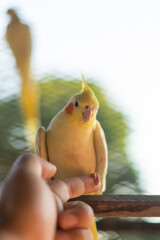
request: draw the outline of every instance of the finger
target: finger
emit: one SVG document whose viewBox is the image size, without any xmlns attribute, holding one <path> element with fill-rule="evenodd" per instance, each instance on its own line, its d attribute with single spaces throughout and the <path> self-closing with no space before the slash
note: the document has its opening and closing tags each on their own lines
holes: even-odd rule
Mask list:
<svg viewBox="0 0 160 240">
<path fill-rule="evenodd" d="M 62 230 L 58 230 L 56 234 L 55 240 L 93 240 L 93 236 L 91 231 L 88 229 L 71 229 L 73 230 L 68 230 L 66 231 Z"/>
<path fill-rule="evenodd" d="M 97 191 L 99 187 L 100 183 L 100 179 L 98 173 L 94 173 L 89 176 L 84 176 L 71 178 L 65 179 L 60 179 L 52 181 L 49 182 L 49 185 L 52 191 L 60 198 L 63 203 L 67 201 L 71 198 L 74 198 L 79 196 L 85 194 Z"/>
<path fill-rule="evenodd" d="M 78 201 L 74 201 L 72 202 L 68 202 L 64 204 L 64 211 L 59 214 L 58 225 L 59 223 L 60 228 L 64 229 L 64 230 L 68 229 L 77 228 L 89 228 L 93 225 L 94 215 L 92 208 L 90 206 L 83 202 Z"/>
<path fill-rule="evenodd" d="M 16 171 L 23 171 L 27 172 L 27 170 L 30 174 L 32 173 L 42 177 L 42 178 L 46 179 L 51 177 L 55 174 L 56 170 L 56 167 L 52 164 L 47 161 L 36 155 L 31 153 L 27 153 L 20 156 L 15 162 L 12 168 L 11 173 L 15 172 Z"/>
</svg>

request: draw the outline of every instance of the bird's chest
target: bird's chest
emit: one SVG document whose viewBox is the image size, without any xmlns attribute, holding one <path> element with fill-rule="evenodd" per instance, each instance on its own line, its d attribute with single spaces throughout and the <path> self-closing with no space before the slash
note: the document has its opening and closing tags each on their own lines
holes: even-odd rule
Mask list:
<svg viewBox="0 0 160 240">
<path fill-rule="evenodd" d="M 47 134 L 47 142 L 49 157 L 50 161 L 56 165 L 58 169 L 57 172 L 57 178 L 62 177 L 71 177 L 79 175 L 89 174 L 95 171 L 96 164 L 95 157 L 95 153 L 93 141 L 93 131 L 91 130 L 79 129 L 66 127 L 62 127 L 59 129 L 55 127 L 50 131 Z"/>
</svg>

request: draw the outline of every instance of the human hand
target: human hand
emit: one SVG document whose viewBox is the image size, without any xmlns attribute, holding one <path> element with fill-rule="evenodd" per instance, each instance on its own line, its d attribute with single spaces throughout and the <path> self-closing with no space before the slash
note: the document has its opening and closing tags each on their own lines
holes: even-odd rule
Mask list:
<svg viewBox="0 0 160 240">
<path fill-rule="evenodd" d="M 72 239 L 76 240 L 83 239 L 92 239 L 92 234 L 88 229 L 92 224 L 94 216 L 91 208 L 87 204 L 80 202 L 66 202 L 71 198 L 91 192 L 97 191 L 99 186 L 99 178 L 97 174 L 93 174 L 92 176 L 86 176 L 60 180 L 51 181 L 47 183 L 44 180 L 52 177 L 56 171 L 56 167 L 48 162 L 33 154 L 25 154 L 18 158 L 14 164 L 7 178 L 1 186 L 0 197 L 0 239 L 27 239 L 42 240 L 40 239 L 49 240 L 67 240 Z"/>
</svg>

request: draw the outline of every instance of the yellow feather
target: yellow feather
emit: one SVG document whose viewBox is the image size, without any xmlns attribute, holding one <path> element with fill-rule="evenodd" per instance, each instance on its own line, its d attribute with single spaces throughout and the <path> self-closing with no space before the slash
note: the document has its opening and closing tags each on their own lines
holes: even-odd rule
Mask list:
<svg viewBox="0 0 160 240">
<path fill-rule="evenodd" d="M 89 89 L 86 82 L 85 81 L 84 75 L 82 73 L 82 90 L 84 91 L 88 91 Z"/>
</svg>

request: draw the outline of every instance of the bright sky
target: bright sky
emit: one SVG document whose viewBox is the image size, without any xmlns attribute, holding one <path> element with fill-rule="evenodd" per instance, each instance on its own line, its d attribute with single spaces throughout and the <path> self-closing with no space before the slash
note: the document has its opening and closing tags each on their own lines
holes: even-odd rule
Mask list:
<svg viewBox="0 0 160 240">
<path fill-rule="evenodd" d="M 146 193 L 153 194 L 160 194 L 159 184 L 160 180 L 160 143 L 159 139 L 160 133 L 160 33 L 160 0 L 136 0 L 132 1 L 124 0 L 81 0 L 77 1 L 73 0 L 34 0 L 13 0 L 0 0 L 0 21 L 2 25 L 0 29 L 0 42 L 4 35 L 5 29 L 8 22 L 8 17 L 5 13 L 8 8 L 12 7 L 16 7 L 23 18 L 30 25 L 33 32 L 34 50 L 33 52 L 32 63 L 35 74 L 39 74 L 49 72 L 56 73 L 60 73 L 81 78 L 81 72 L 85 74 L 86 79 L 92 77 L 97 80 L 99 84 L 105 88 L 118 108 L 128 117 L 128 122 L 132 130 L 132 132 L 127 140 L 128 153 L 141 173 L 142 184 L 146 189 Z M 13 84 L 8 82 L 9 87 Z M 13 58 L 10 63 L 13 65 Z"/>
</svg>

